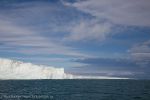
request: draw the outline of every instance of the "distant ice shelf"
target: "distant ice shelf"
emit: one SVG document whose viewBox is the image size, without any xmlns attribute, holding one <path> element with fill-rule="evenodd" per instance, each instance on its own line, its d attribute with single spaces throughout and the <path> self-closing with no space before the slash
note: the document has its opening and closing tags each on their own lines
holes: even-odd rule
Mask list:
<svg viewBox="0 0 150 100">
<path fill-rule="evenodd" d="M 0 79 L 72 79 L 73 77 L 72 75 L 68 74 L 67 75 L 64 71 L 64 68 L 57 68 L 50 66 L 39 65 L 35 65 L 31 63 L 26 63 L 19 61 L 12 60 L 8 59 L 4 59 L 0 58 Z"/>
<path fill-rule="evenodd" d="M 56 68 L 51 66 L 37 65 L 30 63 L 25 63 L 20 61 L 12 60 L 8 59 L 0 58 L 0 79 L 127 79 L 125 78 L 112 77 L 102 76 L 84 76 L 68 74 L 64 72 L 64 68 Z"/>
</svg>

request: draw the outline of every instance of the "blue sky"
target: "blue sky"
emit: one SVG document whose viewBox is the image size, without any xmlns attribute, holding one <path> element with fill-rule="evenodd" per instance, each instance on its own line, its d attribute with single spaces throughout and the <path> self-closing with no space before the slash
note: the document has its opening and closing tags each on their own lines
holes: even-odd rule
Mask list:
<svg viewBox="0 0 150 100">
<path fill-rule="evenodd" d="M 150 22 L 149 18 L 150 14 L 150 0 L 0 0 L 0 57 L 5 58 L 9 58 L 33 63 L 38 64 L 50 65 L 58 67 L 65 67 L 66 72 L 75 74 L 90 75 L 115 76 L 119 77 L 140 78 L 150 78 L 150 34 Z"/>
</svg>

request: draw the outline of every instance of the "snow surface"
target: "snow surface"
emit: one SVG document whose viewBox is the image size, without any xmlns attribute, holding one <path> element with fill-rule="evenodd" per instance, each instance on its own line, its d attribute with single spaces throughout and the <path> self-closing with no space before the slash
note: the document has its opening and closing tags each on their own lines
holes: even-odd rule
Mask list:
<svg viewBox="0 0 150 100">
<path fill-rule="evenodd" d="M 0 79 L 127 79 L 125 78 L 112 77 L 104 76 L 83 76 L 68 74 L 64 72 L 64 68 L 57 68 L 50 66 L 39 65 L 35 65 L 31 63 L 26 63 L 19 61 L 7 59 L 0 58 Z"/>
</svg>

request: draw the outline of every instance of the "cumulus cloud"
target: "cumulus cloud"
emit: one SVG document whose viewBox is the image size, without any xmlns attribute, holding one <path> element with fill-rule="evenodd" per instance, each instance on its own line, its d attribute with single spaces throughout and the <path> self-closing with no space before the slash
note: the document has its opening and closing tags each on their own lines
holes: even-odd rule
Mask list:
<svg viewBox="0 0 150 100">
<path fill-rule="evenodd" d="M 150 22 L 149 18 L 150 14 L 149 10 L 150 8 L 150 1 L 148 0 L 86 0 L 82 1 L 83 0 L 76 2 L 72 3 L 64 2 L 64 4 L 70 6 L 74 7 L 83 12 L 91 14 L 93 16 L 94 16 L 99 19 L 104 19 L 108 20 L 113 23 L 115 24 L 139 26 L 150 26 Z"/>
</svg>

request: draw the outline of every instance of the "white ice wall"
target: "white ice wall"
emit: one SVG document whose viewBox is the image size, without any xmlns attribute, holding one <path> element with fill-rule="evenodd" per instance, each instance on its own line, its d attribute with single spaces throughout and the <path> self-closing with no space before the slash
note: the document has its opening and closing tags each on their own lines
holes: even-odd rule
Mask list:
<svg viewBox="0 0 150 100">
<path fill-rule="evenodd" d="M 25 63 L 18 61 L 13 60 L 5 59 L 0 58 L 0 79 L 67 79 L 65 78 L 69 79 L 73 76 L 65 73 L 63 68 L 55 68 L 50 66 L 36 65 L 29 63 Z"/>
<path fill-rule="evenodd" d="M 87 76 L 75 75 L 67 74 L 64 72 L 64 68 L 57 68 L 49 66 L 37 65 L 35 65 L 31 63 L 26 63 L 19 61 L 12 60 L 8 59 L 4 59 L 0 58 L 0 79 L 128 79 L 126 78 L 115 77 L 105 76 Z"/>
</svg>

